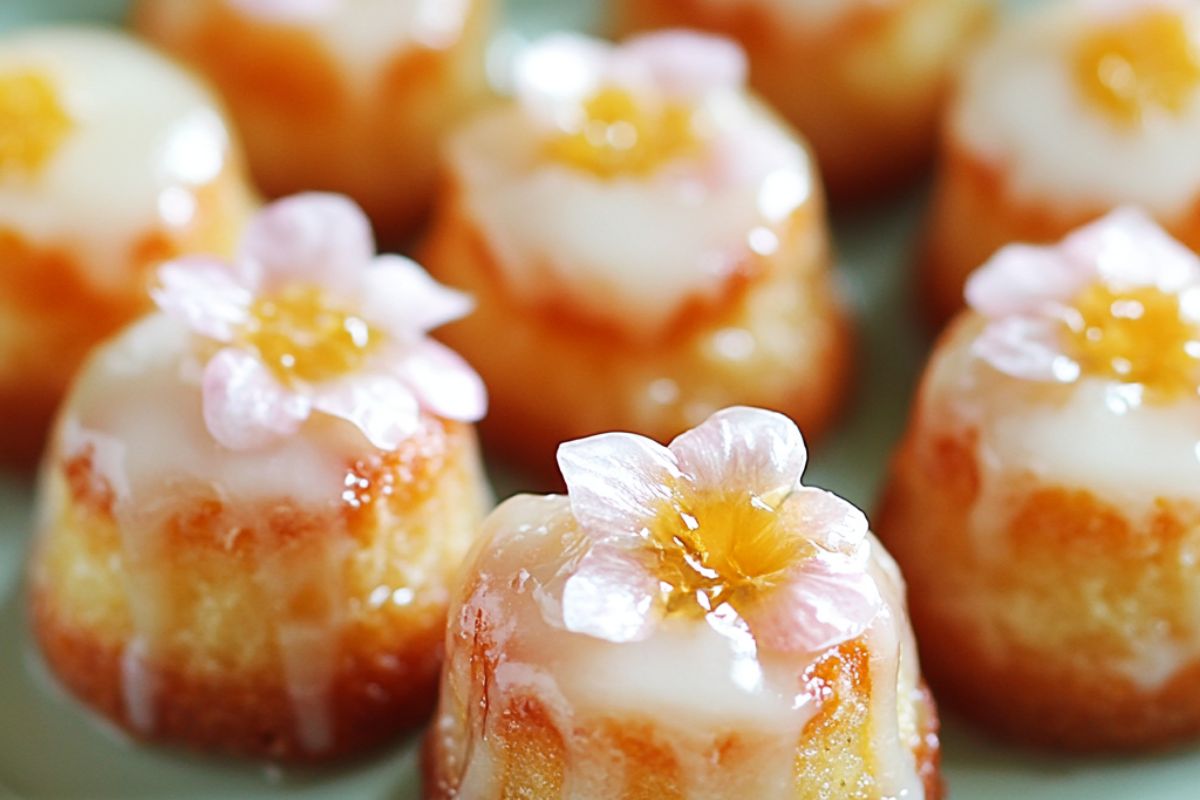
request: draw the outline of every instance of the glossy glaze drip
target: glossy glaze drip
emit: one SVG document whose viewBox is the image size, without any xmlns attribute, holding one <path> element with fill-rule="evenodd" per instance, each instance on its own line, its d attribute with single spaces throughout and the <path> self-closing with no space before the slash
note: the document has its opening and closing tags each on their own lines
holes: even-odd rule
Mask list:
<svg viewBox="0 0 1200 800">
<path fill-rule="evenodd" d="M 558 573 L 568 567 L 578 544 L 565 498 L 519 498 L 501 507 L 487 525 L 472 580 L 475 589 L 452 617 L 449 666 L 443 689 L 442 718 L 436 722 L 449 744 L 444 756 L 461 778 L 460 796 L 493 797 L 510 761 L 502 736 L 481 731 L 509 708 L 507 720 L 533 715 L 512 734 L 540 737 L 539 752 L 548 757 L 538 778 L 561 768 L 562 797 L 613 797 L 637 775 L 638 761 L 608 760 L 595 737 L 607 720 L 620 729 L 646 731 L 639 759 L 654 751 L 663 763 L 659 776 L 670 775 L 675 796 L 689 800 L 742 796 L 767 799 L 796 797 L 794 767 L 799 743 L 820 705 L 819 686 L 800 678 L 822 654 L 762 651 L 732 616 L 721 620 L 672 615 L 645 641 L 616 644 L 547 625 L 542 615 Z M 911 728 L 914 716 L 896 711 L 916 690 L 913 644 L 906 630 L 901 583 L 889 558 L 876 553 L 870 569 L 890 611 L 879 616 L 861 640 L 868 650 L 872 688 L 870 697 L 872 797 L 922 798 L 924 791 L 913 761 L 916 732 L 899 730 L 902 717 Z M 723 749 L 738 765 L 722 768 L 715 753 Z M 559 735 L 546 737 L 546 724 Z"/>
<path fill-rule="evenodd" d="M 161 651 L 172 639 L 173 583 L 168 548 L 172 536 L 180 534 L 218 539 L 214 546 L 231 552 L 249 543 L 253 584 L 269 617 L 271 645 L 277 652 L 282 684 L 291 702 L 298 739 L 313 754 L 328 749 L 334 736 L 328 701 L 339 663 L 341 632 L 348 613 L 343 577 L 350 545 L 343 494 L 348 466 L 363 455 L 364 443 L 346 426 L 316 425 L 267 449 L 239 452 L 222 449 L 208 434 L 201 415 L 196 365 L 188 363 L 191 341 L 182 326 L 161 315 L 153 315 L 127 332 L 88 364 L 67 406 L 62 449 L 65 460 L 87 453 L 95 473 L 114 494 L 113 510 L 120 532 L 125 586 L 133 630 L 121 660 L 126 717 L 139 731 L 153 733 L 157 719 L 162 664 L 169 664 L 172 654 Z M 141 390 L 133 395 L 125 387 L 134 380 Z"/>
</svg>

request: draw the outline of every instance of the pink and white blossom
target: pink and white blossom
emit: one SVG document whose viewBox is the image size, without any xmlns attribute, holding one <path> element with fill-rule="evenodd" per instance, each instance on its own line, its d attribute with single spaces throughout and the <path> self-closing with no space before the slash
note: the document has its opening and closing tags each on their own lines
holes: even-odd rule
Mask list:
<svg viewBox="0 0 1200 800">
<path fill-rule="evenodd" d="M 515 65 L 515 89 L 518 100 L 527 111 L 550 126 L 570 128 L 581 119 L 583 103 L 604 88 L 618 88 L 651 105 L 666 101 L 695 103 L 712 94 L 742 87 L 746 82 L 747 60 L 741 48 L 730 40 L 689 31 L 661 31 L 633 37 L 617 45 L 579 34 L 559 33 L 545 37 L 522 52 Z"/>
<path fill-rule="evenodd" d="M 231 263 L 200 257 L 184 258 L 162 265 L 152 296 L 162 311 L 186 324 L 198 336 L 219 345 L 205 363 L 202 381 L 203 413 L 209 432 L 223 445 L 232 449 L 257 449 L 296 432 L 314 412 L 349 420 L 377 448 L 392 449 L 417 429 L 422 412 L 473 423 L 486 412 L 486 394 L 481 379 L 457 354 L 427 337 L 427 331 L 469 313 L 472 303 L 468 296 L 434 282 L 415 262 L 395 255 L 376 255 L 369 222 L 354 202 L 337 195 L 312 193 L 294 196 L 269 205 L 250 223 L 237 258 Z M 352 314 L 351 320 L 381 334 L 383 340 L 365 357 L 362 368 L 323 382 L 282 381 L 241 334 L 252 321 L 252 305 L 259 299 L 293 286 L 314 287 L 338 310 Z"/>
<path fill-rule="evenodd" d="M 759 646 L 778 650 L 818 652 L 863 634 L 879 611 L 882 600 L 868 568 L 870 549 L 867 520 L 860 510 L 836 495 L 800 483 L 808 455 L 798 427 L 785 416 L 765 410 L 739 407 L 725 409 L 664 447 L 644 437 L 625 433 L 608 433 L 561 444 L 557 458 L 568 490 L 572 512 L 589 546 L 575 562 L 561 587 L 560 607 L 546 614 L 548 621 L 571 630 L 618 643 L 648 638 L 666 613 L 662 586 L 655 572 L 654 549 L 674 545 L 652 541 L 650 530 L 662 516 L 692 514 L 695 497 L 718 494 L 730 501 L 767 506 L 778 516 L 772 535 L 805 540 L 804 554 L 756 597 L 732 609 L 725 603 L 707 612 L 719 631 L 733 612 L 745 622 Z M 691 520 L 703 529 L 704 518 Z"/>
<path fill-rule="evenodd" d="M 1066 330 L 1078 313 L 1073 306 L 1083 292 L 1098 283 L 1120 292 L 1149 286 L 1180 297 L 1182 314 L 1200 325 L 1200 258 L 1176 241 L 1144 213 L 1133 208 L 1122 208 L 1070 234 L 1057 246 L 1015 244 L 1004 247 L 968 279 L 965 294 L 969 306 L 988 320 L 974 347 L 976 353 L 1000 371 L 1023 379 L 1069 383 L 1080 378 L 1081 368 L 1065 347 Z"/>
</svg>

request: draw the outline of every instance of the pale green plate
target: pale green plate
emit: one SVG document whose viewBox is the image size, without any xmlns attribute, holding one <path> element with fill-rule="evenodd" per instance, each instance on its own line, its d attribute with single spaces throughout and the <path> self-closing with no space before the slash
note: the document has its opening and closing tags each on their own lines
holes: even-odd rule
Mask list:
<svg viewBox="0 0 1200 800">
<path fill-rule="evenodd" d="M 393 753 L 347 769 L 306 773 L 283 772 L 277 768 L 220 761 L 135 745 L 79 709 L 47 678 L 29 644 L 19 592 L 20 567 L 29 524 L 31 486 L 12 478 L 0 481 L 0 797 L 45 798 L 265 798 L 285 796 L 313 799 L 411 800 L 419 796 L 412 742 L 398 746 Z M 837 435 L 816 453 L 811 481 L 836 491 L 870 509 L 889 450 L 901 431 L 912 384 L 926 345 L 910 313 L 907 261 L 924 198 L 915 197 L 868 217 L 840 221 L 836 228 L 843 279 L 864 324 L 856 406 Z M 944 736 L 944 772 L 955 800 L 1197 800 L 1200 796 L 1200 749 L 1155 758 L 1094 760 L 1052 758 L 998 747 L 951 718 Z M 48 20 L 120 20 L 122 0 L 0 0 L 0 28 Z M 598 19 L 599 0 L 511 0 L 511 25 L 525 35 L 560 27 L 593 27 Z"/>
</svg>

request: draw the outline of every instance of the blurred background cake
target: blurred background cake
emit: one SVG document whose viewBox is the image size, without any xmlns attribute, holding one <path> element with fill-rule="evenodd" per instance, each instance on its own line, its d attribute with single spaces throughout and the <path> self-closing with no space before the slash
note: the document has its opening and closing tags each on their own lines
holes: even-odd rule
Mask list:
<svg viewBox="0 0 1200 800">
<path fill-rule="evenodd" d="M 440 138 L 463 113 L 485 99 L 484 50 L 491 23 L 493 0 L 137 0 L 133 5 L 133 23 L 137 30 L 205 75 L 221 92 L 245 141 L 251 170 L 259 186 L 272 197 L 315 188 L 346 193 L 365 208 L 384 240 L 395 243 L 411 233 L 431 204 Z"/>
<path fill-rule="evenodd" d="M 1200 133 L 1200 5 L 1182 0 L 1068 0 L 1042 4 L 1010 22 L 971 57 L 951 104 L 945 126 L 941 161 L 922 259 L 922 297 L 935 320 L 944 321 L 963 305 L 962 289 L 968 275 L 1000 247 L 1011 242 L 1054 242 L 1078 226 L 1124 204 L 1139 205 L 1188 246 L 1200 247 L 1200 155 L 1192 145 Z"/>
<path fill-rule="evenodd" d="M 131 38 L 98 29 L 44 28 L 7 33 L 0 38 L 0 262 L 5 266 L 0 277 L 0 461 L 26 466 L 37 457 L 53 412 L 89 348 L 148 308 L 148 279 L 157 263 L 187 252 L 229 253 L 254 202 L 245 180 L 239 149 L 212 94 L 191 76 Z"/>
<path fill-rule="evenodd" d="M 735 39 L 746 49 L 751 63 L 751 85 L 791 121 L 811 143 L 834 200 L 862 200 L 880 197 L 917 177 L 926 166 L 934 148 L 938 120 L 946 90 L 960 57 L 991 20 L 992 0 L 616 0 L 619 27 L 624 31 L 679 27 L 700 29 Z"/>
<path fill-rule="evenodd" d="M 638 37 L 616 46 L 578 35 L 557 35 L 530 46 L 516 63 L 517 98 L 468 122 L 448 143 L 445 187 L 422 259 L 443 282 L 472 292 L 480 307 L 470 318 L 447 327 L 442 336 L 479 368 L 491 391 L 493 411 L 483 430 L 497 453 L 548 474 L 558 442 L 608 429 L 633 430 L 665 441 L 730 402 L 752 403 L 788 412 L 816 436 L 827 428 L 843 396 L 851 359 L 848 324 L 831 276 L 828 233 L 819 176 L 802 141 L 745 90 L 745 57 L 734 43 L 708 36 L 675 32 Z"/>
</svg>

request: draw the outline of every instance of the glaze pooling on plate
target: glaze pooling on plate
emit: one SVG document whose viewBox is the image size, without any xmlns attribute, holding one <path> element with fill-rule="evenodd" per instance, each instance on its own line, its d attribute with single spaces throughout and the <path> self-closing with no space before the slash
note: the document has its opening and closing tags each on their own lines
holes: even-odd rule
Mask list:
<svg viewBox="0 0 1200 800">
<path fill-rule="evenodd" d="M 606 797 L 652 785 L 662 798 L 795 797 L 799 787 L 841 780 L 851 798 L 922 797 L 935 783 L 928 758 L 937 741 L 906 622 L 902 582 L 891 559 L 868 533 L 862 513 L 833 495 L 799 485 L 806 450 L 793 422 L 771 412 L 740 408 L 721 412 L 667 448 L 627 434 L 609 434 L 565 444 L 560 455 L 569 496 L 517 497 L 504 504 L 488 521 L 451 620 L 440 711 L 431 730 L 427 797 L 493 798 L 534 785 L 562 797 Z"/>
<path fill-rule="evenodd" d="M 802 145 L 745 92 L 743 57 L 727 41 L 676 32 L 648 35 L 614 47 L 576 35 L 558 35 L 531 47 L 517 65 L 519 103 L 474 121 L 450 141 L 450 168 L 461 183 L 465 204 L 503 266 L 505 284 L 518 297 L 536 304 L 562 294 L 579 314 L 615 325 L 637 338 L 654 338 L 673 322 L 689 301 L 713 301 L 753 255 L 773 253 L 792 214 L 816 194 L 810 164 Z"/>
<path fill-rule="evenodd" d="M 1036 10 L 1010 25 L 970 58 L 950 120 L 951 131 L 962 147 L 1002 171 L 1004 184 L 1019 201 L 1047 201 L 1067 214 L 1109 208 L 1125 203 L 1138 204 L 1163 220 L 1182 220 L 1194 209 L 1200 185 L 1200 156 L 1190 144 L 1200 133 L 1200 6 L 1174 0 L 1073 0 Z"/>
<path fill-rule="evenodd" d="M 140 735 L 274 758 L 303 759 L 352 752 L 418 720 L 428 704 L 448 574 L 468 543 L 486 497 L 468 424 L 483 416 L 486 400 L 479 377 L 452 352 L 426 338 L 426 330 L 469 311 L 469 298 L 435 284 L 413 261 L 375 254 L 368 221 L 354 204 L 340 196 L 312 194 L 279 200 L 252 221 L 235 262 L 189 257 L 163 265 L 153 296 L 161 308 L 93 356 L 63 412 L 42 489 L 44 527 L 33 567 L 36 629 L 51 662 L 70 687 Z M 100 700 L 72 680 L 72 651 L 62 640 L 87 643 L 103 654 L 119 649 L 119 687 Z M 73 616 L 63 564 L 92 572 L 108 610 L 90 625 Z M 207 712 L 178 706 L 209 693 L 230 695 Z M 395 621 L 381 608 L 394 604 L 419 609 Z M 114 563 L 90 564 L 87 548 L 110 553 Z M 279 685 L 288 703 L 271 710 Z"/>
</svg>

